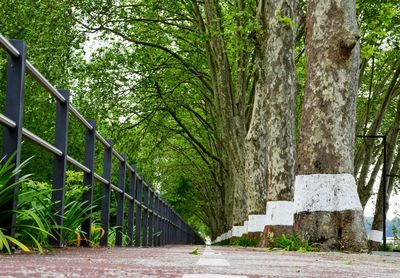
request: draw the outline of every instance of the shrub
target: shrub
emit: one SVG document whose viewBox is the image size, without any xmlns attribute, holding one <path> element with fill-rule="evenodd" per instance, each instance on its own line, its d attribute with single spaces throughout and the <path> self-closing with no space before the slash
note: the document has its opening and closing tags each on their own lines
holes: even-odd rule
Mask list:
<svg viewBox="0 0 400 278">
<path fill-rule="evenodd" d="M 298 238 L 294 233 L 290 237 L 286 237 L 286 235 L 282 234 L 278 237 L 271 236 L 269 239 L 269 247 L 272 248 L 281 248 L 287 251 L 301 251 L 303 252 L 318 251 L 318 249 L 315 245 L 311 245 L 308 241 L 303 241 Z"/>
<path fill-rule="evenodd" d="M 8 253 L 11 253 L 11 248 L 15 245 L 21 248 L 23 251 L 30 252 L 30 250 L 26 245 L 23 235 L 30 237 L 39 249 L 43 248 L 41 245 L 30 232 L 35 231 L 42 234 L 49 234 L 46 229 L 38 214 L 33 211 L 28 211 L 19 208 L 15 211 L 0 211 L 0 218 L 5 218 L 10 217 L 14 213 L 16 214 L 17 220 L 16 232 L 15 237 L 8 236 L 3 232 L 12 227 L 0 227 L 0 251 L 6 249 Z M 0 207 L 4 206 L 13 198 L 15 189 L 29 179 L 29 175 L 21 176 L 16 183 L 10 184 L 11 179 L 20 175 L 22 170 L 26 165 L 30 159 L 23 162 L 17 167 L 14 167 L 13 160 L 16 154 L 14 154 L 5 161 L 5 158 L 1 159 L 0 164 Z M 20 222 L 20 220 L 27 217 L 33 219 L 29 225 Z M 18 230 L 23 227 L 22 231 L 18 234 Z"/>
<path fill-rule="evenodd" d="M 255 238 L 240 237 L 234 241 L 234 244 L 238 246 L 249 247 L 254 247 L 258 246 L 259 243 L 258 240 L 254 239 Z"/>
</svg>

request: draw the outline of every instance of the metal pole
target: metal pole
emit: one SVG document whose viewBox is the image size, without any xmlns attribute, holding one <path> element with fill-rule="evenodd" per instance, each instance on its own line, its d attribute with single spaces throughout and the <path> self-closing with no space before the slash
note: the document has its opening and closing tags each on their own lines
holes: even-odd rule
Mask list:
<svg viewBox="0 0 400 278">
<path fill-rule="evenodd" d="M 383 219 L 382 223 L 383 227 L 383 247 L 385 251 L 386 249 L 386 201 L 387 195 L 386 197 L 387 191 L 387 174 L 388 176 L 387 169 L 387 146 L 386 135 L 384 135 L 383 138 L 383 194 L 382 198 L 383 202 L 382 204 L 383 210 Z"/>
<path fill-rule="evenodd" d="M 84 193 L 83 198 L 84 203 L 85 201 L 84 207 L 86 210 L 86 218 L 82 224 L 81 229 L 85 234 L 86 240 L 82 242 L 82 246 L 89 246 L 91 239 L 91 228 L 92 220 L 91 218 L 93 202 L 94 175 L 95 150 L 95 144 L 96 140 L 95 137 L 96 121 L 92 120 L 88 121 L 93 128 L 92 130 L 86 129 L 85 150 L 85 158 L 84 165 L 91 171 L 90 173 L 84 172 L 83 183 L 84 186 L 88 187 L 88 190 Z"/>
<path fill-rule="evenodd" d="M 162 215 L 164 219 L 163 218 L 162 225 L 162 245 L 166 245 L 167 243 L 167 222 L 166 218 L 167 218 L 166 210 L 166 206 L 164 201 L 162 201 Z"/>
<path fill-rule="evenodd" d="M 123 239 L 124 217 L 124 208 L 125 192 L 126 170 L 126 155 L 122 155 L 124 161 L 120 161 L 119 166 L 119 173 L 118 186 L 122 191 L 122 193 L 118 193 L 117 196 L 117 202 L 116 223 L 117 227 L 116 228 L 116 240 L 115 245 L 118 246 L 122 246 L 123 244 Z"/>
<path fill-rule="evenodd" d="M 133 238 L 134 218 L 134 207 L 135 201 L 136 179 L 136 173 L 134 172 L 130 172 L 130 176 L 129 193 L 133 198 L 133 200 L 129 200 L 128 207 L 128 236 L 129 240 L 128 242 L 128 246 L 132 247 L 133 245 Z"/>
<path fill-rule="evenodd" d="M 154 200 L 154 195 L 152 191 L 150 189 L 149 196 L 149 204 L 148 206 L 150 211 L 151 211 L 149 214 L 149 227 L 148 244 L 151 248 L 153 245 L 153 236 L 154 220 L 153 222 L 154 208 L 153 202 Z"/>
<path fill-rule="evenodd" d="M 160 246 L 163 246 L 165 243 L 165 239 L 164 237 L 165 233 L 165 229 L 164 212 L 164 204 L 161 198 L 159 201 L 159 210 L 161 219 L 160 220 Z"/>
<path fill-rule="evenodd" d="M 19 40 L 11 40 L 10 42 L 18 51 L 21 54 L 16 58 L 12 55 L 8 54 L 7 73 L 7 81 L 5 107 L 5 116 L 15 122 L 16 126 L 15 128 L 4 127 L 3 136 L 3 154 L 7 159 L 14 155 L 12 162 L 16 168 L 20 165 L 21 155 L 21 148 L 23 121 L 24 91 L 25 78 L 26 60 L 26 47 L 24 42 Z M 15 236 L 16 214 L 13 212 L 11 215 L 0 219 L 0 226 L 7 229 L 5 233 L 14 237 Z M 0 207 L 0 211 L 11 211 L 15 211 L 17 207 L 17 196 L 19 188 L 15 186 L 15 189 L 6 193 L 11 195 L 9 201 L 4 206 Z M 12 185 L 18 182 L 19 176 L 15 175 L 9 182 L 8 185 Z"/>
<path fill-rule="evenodd" d="M 55 138 L 55 147 L 59 149 L 63 154 L 60 156 L 54 156 L 53 169 L 53 189 L 52 193 L 53 207 L 53 212 L 56 217 L 56 222 L 59 227 L 63 227 L 64 211 L 65 185 L 67 161 L 68 133 L 68 121 L 69 99 L 69 90 L 57 90 L 64 97 L 66 101 L 64 102 L 57 101 L 56 106 L 56 115 Z M 57 246 L 62 246 L 63 228 L 58 228 L 54 229 L 56 238 L 51 238 L 52 243 Z"/>
<path fill-rule="evenodd" d="M 142 246 L 144 247 L 148 247 L 148 190 L 149 192 L 148 187 L 145 183 L 143 183 L 144 203 L 145 209 L 144 207 L 143 216 L 143 228 L 142 226 L 143 232 L 143 242 Z"/>
<path fill-rule="evenodd" d="M 142 217 L 141 219 L 142 213 L 142 206 L 141 208 L 142 202 L 142 193 L 143 181 L 141 177 L 138 177 L 137 188 L 136 194 L 138 203 L 136 209 L 136 216 L 135 225 L 136 223 L 135 230 L 135 245 L 136 247 L 140 247 L 141 245 L 141 225 Z"/>
<path fill-rule="evenodd" d="M 156 234 L 155 239 L 155 246 L 160 246 L 160 218 L 159 203 L 159 199 L 158 195 L 155 195 L 155 201 L 154 199 L 155 207 L 154 205 L 156 214 L 157 212 L 157 217 L 155 219 L 155 230 Z"/>
<path fill-rule="evenodd" d="M 103 185 L 103 192 L 102 205 L 101 218 L 102 226 L 104 230 L 104 236 L 101 238 L 100 243 L 101 246 L 106 247 L 108 246 L 108 239 L 109 221 L 110 199 L 110 186 L 111 182 L 112 162 L 112 140 L 108 139 L 107 141 L 110 146 L 109 148 L 105 147 L 104 150 L 104 165 L 103 178 L 109 183 Z"/>
</svg>

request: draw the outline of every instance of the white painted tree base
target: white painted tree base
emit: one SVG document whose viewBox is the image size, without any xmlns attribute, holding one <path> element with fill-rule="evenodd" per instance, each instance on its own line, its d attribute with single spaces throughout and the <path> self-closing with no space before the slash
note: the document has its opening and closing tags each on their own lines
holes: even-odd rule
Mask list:
<svg viewBox="0 0 400 278">
<path fill-rule="evenodd" d="M 249 215 L 248 222 L 247 232 L 263 232 L 266 224 L 266 215 Z"/>
<path fill-rule="evenodd" d="M 294 213 L 294 203 L 290 201 L 268 201 L 266 207 L 266 225 L 271 226 L 275 226 L 279 225 L 286 226 L 291 226 L 293 225 Z"/>
<path fill-rule="evenodd" d="M 245 226 L 233 226 L 232 231 L 232 237 L 240 237 L 244 234 L 247 233 L 247 230 Z"/>
<path fill-rule="evenodd" d="M 383 240 L 383 231 L 373 230 L 372 229 L 369 235 L 369 240 L 376 242 L 382 242 Z"/>
<path fill-rule="evenodd" d="M 333 211 L 356 210 L 362 211 L 362 207 L 358 195 L 354 176 L 350 174 L 314 174 L 310 175 L 300 175 L 296 176 L 295 184 L 294 207 L 295 213 L 303 212 L 326 211 L 333 212 Z"/>
</svg>

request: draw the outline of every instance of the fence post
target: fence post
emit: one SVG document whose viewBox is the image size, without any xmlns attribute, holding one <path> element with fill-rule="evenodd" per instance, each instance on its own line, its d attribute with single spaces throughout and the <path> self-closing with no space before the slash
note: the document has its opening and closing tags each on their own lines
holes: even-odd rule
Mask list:
<svg viewBox="0 0 400 278">
<path fill-rule="evenodd" d="M 148 204 L 149 209 L 148 212 L 149 210 L 149 233 L 148 237 L 149 241 L 148 244 L 151 248 L 153 245 L 153 237 L 154 221 L 153 223 L 154 215 L 154 205 L 153 207 L 154 194 L 152 190 L 149 190 L 149 206 Z"/>
<path fill-rule="evenodd" d="M 163 245 L 162 238 L 164 234 L 163 227 L 163 223 L 162 206 L 162 201 L 160 197 L 159 197 L 158 201 L 158 205 L 159 223 L 158 229 L 159 231 L 159 238 L 158 242 L 159 246 L 161 246 Z"/>
<path fill-rule="evenodd" d="M 96 121 L 92 120 L 88 121 L 93 128 L 92 130 L 86 129 L 85 150 L 85 156 L 84 165 L 91 171 L 88 173 L 84 172 L 83 181 L 83 185 L 88 189 L 83 195 L 83 202 L 87 202 L 82 206 L 85 210 L 85 219 L 80 227 L 85 234 L 85 239 L 82 243 L 82 246 L 90 246 L 91 236 L 91 230 L 92 220 L 91 218 L 93 202 L 94 175 L 95 149 L 95 144 L 96 140 L 95 135 L 96 131 Z"/>
<path fill-rule="evenodd" d="M 55 147 L 59 149 L 63 154 L 60 156 L 54 156 L 53 169 L 53 189 L 52 194 L 53 206 L 53 210 L 56 217 L 56 221 L 59 228 L 55 229 L 56 234 L 56 238 L 51 240 L 54 245 L 62 246 L 63 236 L 63 229 L 60 227 L 63 226 L 64 212 L 65 182 L 67 166 L 68 129 L 68 122 L 69 100 L 69 90 L 58 90 L 61 95 L 65 98 L 65 102 L 56 101 L 56 114 L 55 137 Z"/>
<path fill-rule="evenodd" d="M 143 185 L 144 201 L 143 222 L 143 242 L 142 246 L 144 247 L 148 247 L 148 206 L 148 197 L 149 189 L 147 184 L 143 181 L 144 187 Z"/>
<path fill-rule="evenodd" d="M 164 244 L 164 216 L 163 211 L 164 213 L 163 205 L 163 203 L 160 197 L 158 200 L 158 213 L 160 216 L 158 229 L 160 234 L 159 239 L 159 246 L 163 246 Z"/>
<path fill-rule="evenodd" d="M 126 171 L 126 155 L 122 155 L 124 161 L 120 161 L 119 165 L 119 169 L 118 188 L 122 190 L 122 193 L 118 193 L 117 196 L 117 202 L 116 223 L 117 226 L 116 231 L 116 240 L 115 245 L 118 246 L 122 246 L 123 244 L 123 239 L 124 217 L 124 208 L 125 194 L 124 196 L 125 191 Z"/>
<path fill-rule="evenodd" d="M 101 246 L 106 247 L 108 246 L 108 239 L 109 221 L 110 199 L 111 172 L 112 170 L 112 140 L 108 139 L 109 140 L 105 140 L 110 144 L 110 148 L 104 147 L 104 165 L 103 178 L 108 181 L 108 184 L 103 184 L 103 190 L 102 207 L 101 218 L 102 226 L 104 230 L 104 236 L 101 238 L 100 243 Z"/>
<path fill-rule="evenodd" d="M 164 212 L 165 223 L 164 224 L 164 245 L 167 245 L 169 243 L 168 240 L 168 234 L 169 230 L 168 232 L 169 225 L 167 206 L 165 203 L 166 202 L 163 202 Z"/>
<path fill-rule="evenodd" d="M 166 234 L 167 238 L 166 243 L 169 244 L 171 244 L 171 234 L 172 230 L 171 229 L 172 225 L 170 224 L 172 224 L 171 219 L 171 213 L 168 205 L 166 203 L 166 210 L 167 226 L 167 236 Z"/>
<path fill-rule="evenodd" d="M 129 240 L 128 242 L 128 246 L 131 247 L 133 246 L 133 238 L 134 218 L 134 207 L 135 201 L 136 195 L 135 197 L 136 185 L 136 173 L 134 172 L 130 172 L 130 176 L 129 193 L 133 198 L 133 200 L 129 200 L 128 207 L 128 223 L 127 228 L 128 226 L 128 232 L 127 230 Z"/>
<path fill-rule="evenodd" d="M 387 252 L 386 239 L 386 214 L 387 216 L 386 209 L 387 189 L 387 177 L 388 173 L 387 164 L 387 138 L 385 134 L 383 137 L 383 167 L 382 172 L 383 178 L 382 203 L 382 219 L 383 217 L 382 225 L 383 235 L 382 233 L 383 239 L 383 250 Z"/>
<path fill-rule="evenodd" d="M 16 58 L 10 54 L 8 55 L 7 72 L 7 81 L 5 107 L 5 116 L 14 121 L 16 125 L 14 128 L 10 127 L 4 127 L 3 136 L 3 155 L 7 159 L 13 155 L 15 155 L 12 162 L 16 168 L 20 165 L 21 155 L 21 145 L 22 137 L 23 117 L 24 95 L 25 72 L 26 66 L 26 47 L 24 42 L 19 40 L 11 40 L 10 43 L 19 51 L 20 56 Z M 15 234 L 16 216 L 14 212 L 11 215 L 0 219 L 0 226 L 7 229 L 5 233 L 12 236 L 16 235 Z M 17 207 L 17 195 L 19 190 L 17 186 L 15 189 L 6 193 L 11 195 L 9 201 L 4 206 L 0 207 L 0 211 L 6 211 L 15 210 Z M 12 185 L 18 181 L 19 177 L 20 176 L 16 175 L 9 181 L 8 185 Z"/>
<path fill-rule="evenodd" d="M 141 225 L 142 217 L 141 219 L 142 209 L 142 193 L 143 181 L 142 177 L 138 176 L 137 175 L 138 181 L 137 180 L 136 194 L 138 203 L 136 209 L 136 214 L 135 225 L 136 223 L 135 230 L 135 245 L 136 247 L 140 247 L 141 245 Z"/>
<path fill-rule="evenodd" d="M 159 246 L 159 240 L 160 236 L 159 225 L 160 216 L 159 211 L 159 198 L 157 194 L 154 194 L 154 210 L 156 214 L 155 217 L 155 224 L 154 228 L 155 232 L 154 246 Z"/>
</svg>

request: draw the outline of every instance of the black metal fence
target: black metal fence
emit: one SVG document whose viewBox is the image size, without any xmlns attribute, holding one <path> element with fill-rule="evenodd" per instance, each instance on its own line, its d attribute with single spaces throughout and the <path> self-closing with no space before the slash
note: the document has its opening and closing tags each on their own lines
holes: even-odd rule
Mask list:
<svg viewBox="0 0 400 278">
<path fill-rule="evenodd" d="M 53 200 L 57 223 L 61 227 L 63 223 L 65 182 L 67 162 L 84 172 L 83 183 L 88 189 L 83 198 L 90 211 L 93 203 L 93 189 L 95 180 L 99 181 L 102 185 L 101 223 L 105 233 L 100 242 L 100 246 L 107 246 L 110 214 L 110 198 L 111 190 L 115 191 L 117 195 L 116 219 L 117 229 L 115 246 L 123 246 L 123 231 L 125 218 L 124 207 L 127 201 L 127 234 L 129 238 L 128 246 L 133 246 L 134 241 L 136 247 L 161 246 L 167 244 L 200 244 L 204 243 L 197 233 L 156 193 L 127 161 L 127 157 L 118 153 L 113 147 L 112 141 L 103 138 L 96 130 L 96 122 L 92 120 L 87 120 L 69 103 L 69 90 L 56 90 L 26 58 L 26 47 L 24 42 L 20 40 L 7 40 L 0 33 L 0 46 L 8 53 L 5 114 L 0 114 L 0 124 L 4 125 L 3 144 L 4 156 L 15 154 L 14 162 L 17 167 L 20 163 L 21 157 L 21 142 L 24 137 L 39 145 L 54 155 L 53 170 Z M 26 71 L 48 91 L 56 100 L 55 144 L 51 144 L 23 127 L 24 92 L 25 78 Z M 70 113 L 86 128 L 85 157 L 83 164 L 68 155 L 68 120 Z M 103 177 L 94 171 L 95 160 L 95 144 L 97 140 L 104 146 Z M 14 215 L 1 220 L 0 227 L 11 227 L 6 233 L 15 235 L 16 216 Z M 119 172 L 117 185 L 112 184 L 111 179 L 112 160 L 113 156 L 119 160 Z M 82 230 L 86 235 L 86 240 L 83 244 L 89 245 L 90 240 L 91 216 L 82 225 Z M 18 190 L 16 190 L 12 199 L 2 210 L 15 210 L 17 205 L 17 198 Z M 62 245 L 62 228 L 57 233 L 56 245 Z M 129 174 L 129 190 L 125 193 L 126 175 Z M 15 183 L 19 177 L 15 177 L 10 183 Z"/>
<path fill-rule="evenodd" d="M 389 200 L 387 192 L 388 178 L 395 177 L 397 178 L 400 177 L 400 174 L 394 173 L 390 173 L 387 164 L 387 135 L 357 135 L 357 138 L 363 138 L 364 140 L 368 139 L 377 140 L 382 140 L 382 155 L 383 159 L 382 172 L 382 220 L 383 218 L 382 225 L 382 233 L 383 249 L 386 250 L 387 248 L 386 224 L 388 204 Z"/>
</svg>

